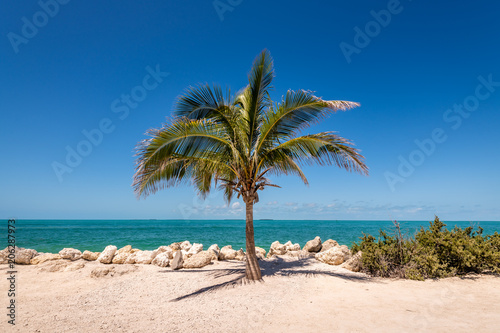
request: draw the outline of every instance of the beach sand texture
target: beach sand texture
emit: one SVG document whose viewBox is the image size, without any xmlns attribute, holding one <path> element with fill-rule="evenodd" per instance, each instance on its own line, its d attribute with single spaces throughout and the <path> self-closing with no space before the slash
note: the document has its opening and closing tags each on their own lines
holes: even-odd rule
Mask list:
<svg viewBox="0 0 500 333">
<path fill-rule="evenodd" d="M 497 332 L 500 324 L 500 276 L 474 276 L 437 280 L 417 281 L 371 278 L 361 273 L 354 273 L 339 267 L 321 263 L 312 258 L 302 259 L 278 257 L 260 261 L 265 282 L 240 283 L 245 263 L 238 261 L 220 261 L 199 269 L 177 271 L 152 265 L 109 265 L 81 260 L 73 262 L 59 260 L 38 265 L 17 266 L 16 324 L 13 328 L 7 321 L 6 312 L 8 281 L 3 277 L 0 282 L 1 302 L 4 314 L 0 326 L 0 332 L 269 332 L 492 332 Z M 7 265 L 1 265 L 0 272 L 6 277 Z"/>
</svg>

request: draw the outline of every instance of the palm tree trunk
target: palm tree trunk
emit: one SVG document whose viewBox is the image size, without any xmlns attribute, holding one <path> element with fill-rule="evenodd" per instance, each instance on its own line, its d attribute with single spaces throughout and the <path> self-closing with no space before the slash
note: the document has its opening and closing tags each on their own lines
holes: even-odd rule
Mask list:
<svg viewBox="0 0 500 333">
<path fill-rule="evenodd" d="M 248 200 L 244 200 L 246 201 L 246 278 L 250 280 L 261 280 L 261 272 L 256 255 L 255 248 L 254 234 L 253 221 L 253 199 Z"/>
</svg>

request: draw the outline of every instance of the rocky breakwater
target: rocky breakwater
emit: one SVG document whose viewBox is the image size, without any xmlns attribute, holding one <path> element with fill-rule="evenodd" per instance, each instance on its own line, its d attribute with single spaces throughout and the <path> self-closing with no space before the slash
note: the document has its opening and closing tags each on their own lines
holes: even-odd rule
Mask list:
<svg viewBox="0 0 500 333">
<path fill-rule="evenodd" d="M 181 269 L 192 269 L 201 268 L 217 261 L 230 260 L 246 261 L 246 254 L 243 249 L 235 250 L 230 244 L 220 248 L 216 243 L 204 250 L 203 244 L 197 243 L 191 244 L 188 240 L 181 242 L 176 242 L 166 246 L 161 246 L 154 250 L 140 250 L 127 245 L 119 249 L 113 245 L 106 246 L 101 252 L 83 251 L 71 248 L 64 248 L 56 254 L 48 253 L 39 253 L 35 250 L 16 247 L 13 256 L 8 248 L 0 251 L 0 264 L 7 264 L 10 257 L 14 256 L 16 264 L 27 265 L 37 265 L 44 264 L 43 270 L 53 271 L 66 270 L 76 270 L 84 267 L 86 262 L 96 261 L 104 265 L 130 265 L 134 264 L 145 265 L 155 265 L 161 267 L 169 267 L 174 270 Z M 278 241 L 273 242 L 267 255 L 267 259 L 279 256 L 286 256 L 298 258 L 313 258 L 328 265 L 342 265 L 341 267 L 357 272 L 361 269 L 361 252 L 353 255 L 347 246 L 339 244 L 332 239 L 322 242 L 320 237 L 316 237 L 306 243 L 302 250 L 298 243 L 287 242 L 282 244 Z M 259 260 L 264 260 L 266 256 L 266 250 L 256 246 L 255 251 Z"/>
<path fill-rule="evenodd" d="M 313 257 L 317 260 L 326 264 L 333 265 L 341 265 L 339 266 L 355 272 L 359 272 L 361 268 L 361 252 L 360 252 L 353 256 L 347 245 L 339 245 L 337 241 L 330 239 L 323 242 L 319 236 L 317 236 L 313 239 L 308 241 L 302 249 L 298 243 L 293 244 L 289 241 L 283 244 L 278 241 L 273 242 L 267 255 L 267 259 L 278 256 L 289 256 L 299 258 L 306 258 Z"/>
</svg>

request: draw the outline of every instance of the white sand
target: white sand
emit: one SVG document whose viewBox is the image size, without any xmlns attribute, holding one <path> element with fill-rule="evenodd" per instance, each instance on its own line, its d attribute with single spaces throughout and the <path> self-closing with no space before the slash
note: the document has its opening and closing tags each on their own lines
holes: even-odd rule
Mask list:
<svg viewBox="0 0 500 333">
<path fill-rule="evenodd" d="M 70 265 L 86 264 L 83 268 L 73 271 L 47 272 L 54 263 L 49 262 L 36 266 L 17 266 L 17 315 L 15 328 L 8 324 L 6 314 L 8 281 L 3 277 L 0 283 L 2 318 L 0 325 L 0 332 L 266 332 L 490 332 L 498 332 L 500 325 L 500 277 L 480 276 L 420 282 L 404 280 L 373 279 L 359 273 L 353 273 L 338 267 L 320 263 L 312 259 L 296 260 L 279 258 L 260 262 L 263 269 L 264 283 L 229 283 L 238 279 L 244 269 L 244 263 L 235 261 L 214 263 L 202 269 L 174 271 L 150 265 L 107 265 L 80 260 Z M 117 273 L 98 278 L 91 277 L 92 270 L 114 267 Z M 5 277 L 6 265 L 1 265 L 0 271 Z"/>
</svg>

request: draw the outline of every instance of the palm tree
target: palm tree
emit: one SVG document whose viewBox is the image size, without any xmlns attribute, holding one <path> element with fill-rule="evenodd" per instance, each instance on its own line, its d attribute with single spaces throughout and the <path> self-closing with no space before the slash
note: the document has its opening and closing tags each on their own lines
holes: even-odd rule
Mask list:
<svg viewBox="0 0 500 333">
<path fill-rule="evenodd" d="M 250 280 L 261 280 L 261 271 L 256 257 L 253 224 L 253 205 L 259 201 L 258 191 L 268 186 L 280 187 L 271 183 L 266 176 L 272 174 L 298 175 L 307 184 L 307 180 L 299 165 L 305 164 L 334 165 L 348 170 L 367 174 L 368 170 L 363 157 L 350 141 L 330 132 L 298 136 L 302 130 L 333 112 L 357 107 L 358 103 L 343 101 L 327 101 L 315 96 L 310 91 L 288 91 L 280 103 L 273 103 L 269 93 L 274 74 L 273 61 L 268 51 L 264 50 L 255 60 L 248 76 L 249 84 L 234 97 L 229 89 L 225 92 L 218 86 L 201 85 L 189 88 L 177 101 L 174 118 L 162 127 L 147 131 L 150 137 L 137 145 L 137 165 L 133 186 L 138 197 L 150 195 L 160 189 L 177 185 L 189 181 L 193 183 L 200 196 L 205 197 L 214 186 L 223 190 L 228 205 L 235 194 L 242 198 L 246 206 L 246 277 Z"/>
</svg>

